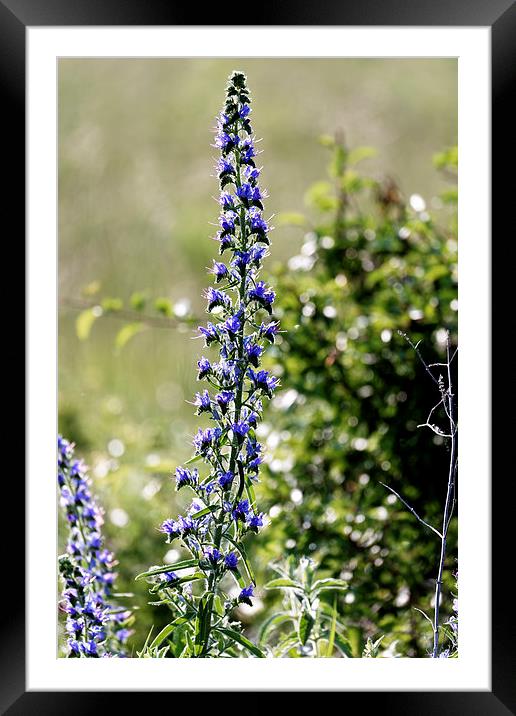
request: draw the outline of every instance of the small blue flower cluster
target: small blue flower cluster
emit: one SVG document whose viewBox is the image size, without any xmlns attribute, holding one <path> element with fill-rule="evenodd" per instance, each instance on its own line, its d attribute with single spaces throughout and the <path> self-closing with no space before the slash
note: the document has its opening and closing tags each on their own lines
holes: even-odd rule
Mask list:
<svg viewBox="0 0 516 716">
<path fill-rule="evenodd" d="M 101 530 L 103 519 L 101 512 L 91 493 L 90 482 L 83 464 L 74 457 L 74 446 L 61 436 L 58 436 L 58 468 L 57 472 L 61 506 L 64 511 L 69 529 L 66 554 L 60 557 L 59 567 L 64 586 L 60 607 L 66 614 L 66 628 L 69 656 L 82 657 L 124 657 L 124 645 L 132 632 L 127 628 L 132 616 L 130 611 L 110 604 L 112 591 L 116 575 L 113 570 L 115 563 L 114 554 L 104 548 Z"/>
<path fill-rule="evenodd" d="M 255 163 L 257 152 L 250 122 L 250 100 L 244 74 L 235 71 L 229 79 L 225 106 L 217 121 L 215 144 L 221 155 L 216 167 L 221 190 L 219 228 L 215 237 L 221 255 L 229 254 L 225 261 L 214 261 L 211 270 L 215 284 L 204 291 L 210 320 L 198 329 L 207 347 L 217 346 L 219 356 L 215 362 L 202 355 L 197 364 L 199 378 L 209 386 L 196 394 L 193 402 L 198 414 L 206 416 L 214 424 L 200 429 L 193 439 L 194 457 L 175 471 L 177 490 L 187 486 L 197 494 L 186 516 L 162 522 L 161 529 L 169 541 L 180 537 L 207 576 L 212 591 L 225 571 L 233 573 L 240 585 L 238 601 L 249 602 L 253 592 L 252 576 L 245 582 L 239 572 L 239 556 L 233 549 L 247 532 L 257 532 L 263 525 L 265 516 L 257 511 L 253 486 L 257 479 L 262 458 L 262 447 L 256 438 L 256 428 L 262 414 L 264 398 L 270 399 L 278 385 L 278 379 L 260 366 L 265 344 L 274 342 L 279 329 L 278 322 L 271 318 L 275 292 L 258 277 L 263 260 L 267 255 L 269 224 L 262 214 L 264 193 L 258 183 L 260 170 Z M 208 467 L 208 474 L 203 477 L 187 465 L 202 460 Z"/>
</svg>

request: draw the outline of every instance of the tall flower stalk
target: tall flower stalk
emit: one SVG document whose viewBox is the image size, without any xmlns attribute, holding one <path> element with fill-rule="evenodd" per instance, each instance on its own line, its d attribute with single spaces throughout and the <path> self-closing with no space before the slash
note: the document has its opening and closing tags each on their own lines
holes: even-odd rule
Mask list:
<svg viewBox="0 0 516 716">
<path fill-rule="evenodd" d="M 218 119 L 214 146 L 221 150 L 216 169 L 220 186 L 220 207 L 219 228 L 215 237 L 222 260 L 214 261 L 211 271 L 215 283 L 205 291 L 210 320 L 198 330 L 207 347 L 218 347 L 218 359 L 214 362 L 203 355 L 198 362 L 198 379 L 208 386 L 196 394 L 194 401 L 198 415 L 208 417 L 209 426 L 199 429 L 193 440 L 195 455 L 175 472 L 177 490 L 187 487 L 196 495 L 185 515 L 165 520 L 160 528 L 170 542 L 178 538 L 193 557 L 176 564 L 154 568 L 143 574 L 153 585 L 151 589 L 172 607 L 176 618 L 151 645 L 156 648 L 167 638 L 176 656 L 203 657 L 223 655 L 235 656 L 235 641 L 257 657 L 263 654 L 232 625 L 232 614 L 239 603 L 250 604 L 256 582 L 242 542 L 247 533 L 258 533 L 265 519 L 257 507 L 254 489 L 262 459 L 262 447 L 256 437 L 256 428 L 263 409 L 263 399 L 270 399 L 279 381 L 260 366 L 264 345 L 274 342 L 279 324 L 271 317 L 275 293 L 258 276 L 269 243 L 267 222 L 263 217 L 263 194 L 258 182 L 260 171 L 255 162 L 256 150 L 250 119 L 250 98 L 244 73 L 235 72 L 229 77 L 224 108 Z M 237 586 L 236 597 L 228 591 L 231 577 Z M 201 474 L 192 464 L 202 461 L 207 469 Z"/>
<path fill-rule="evenodd" d="M 59 558 L 59 569 L 64 585 L 60 607 L 66 615 L 66 632 L 69 657 L 119 657 L 125 655 L 125 643 L 132 632 L 128 628 L 132 620 L 131 611 L 112 604 L 113 588 L 116 576 L 113 570 L 116 563 L 113 553 L 105 548 L 101 531 L 103 520 L 102 513 L 91 492 L 90 481 L 83 463 L 74 457 L 74 446 L 62 436 L 58 436 L 58 484 L 60 492 L 60 500 L 69 528 L 66 553 Z"/>
</svg>

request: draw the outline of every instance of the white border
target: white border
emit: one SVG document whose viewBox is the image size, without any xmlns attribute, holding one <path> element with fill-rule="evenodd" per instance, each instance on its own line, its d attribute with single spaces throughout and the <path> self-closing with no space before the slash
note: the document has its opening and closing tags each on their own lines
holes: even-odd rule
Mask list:
<svg viewBox="0 0 516 716">
<path fill-rule="evenodd" d="M 489 360 L 490 260 L 490 28 L 269 28 L 130 28 L 28 28 L 28 435 L 27 690 L 211 690 L 222 689 L 489 690 L 490 686 L 490 530 Z M 56 345 L 56 58 L 66 56 L 108 56 L 155 57 L 221 56 L 220 47 L 226 56 L 249 57 L 249 48 L 260 48 L 260 56 L 337 57 L 459 57 L 460 277 L 460 393 L 461 439 L 459 449 L 461 478 L 459 551 L 460 589 L 460 658 L 456 660 L 406 659 L 232 660 L 230 678 L 226 660 L 69 660 L 56 658 L 55 589 L 55 525 Z"/>
</svg>

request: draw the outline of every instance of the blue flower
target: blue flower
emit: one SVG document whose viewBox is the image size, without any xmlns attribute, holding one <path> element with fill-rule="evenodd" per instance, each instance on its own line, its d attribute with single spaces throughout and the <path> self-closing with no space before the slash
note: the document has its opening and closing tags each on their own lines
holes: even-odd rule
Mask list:
<svg viewBox="0 0 516 716">
<path fill-rule="evenodd" d="M 216 395 L 215 399 L 220 408 L 223 415 L 227 413 L 228 406 L 234 399 L 234 393 L 231 391 L 222 391 Z"/>
<path fill-rule="evenodd" d="M 207 347 L 212 343 L 218 341 L 219 337 L 216 326 L 209 322 L 206 327 L 200 325 L 198 328 L 199 333 L 205 338 L 205 343 Z"/>
<path fill-rule="evenodd" d="M 251 251 L 241 251 L 237 250 L 233 253 L 235 257 L 231 263 L 231 266 L 237 269 L 240 275 L 244 275 L 246 271 L 247 267 L 250 263 L 252 258 L 252 254 Z"/>
<path fill-rule="evenodd" d="M 251 262 L 256 266 L 260 265 L 267 252 L 267 248 L 255 245 L 251 250 Z"/>
<path fill-rule="evenodd" d="M 207 412 L 211 410 L 211 400 L 209 392 L 206 390 L 202 393 L 196 393 L 194 404 L 197 408 L 197 414 L 199 415 L 204 412 Z"/>
<path fill-rule="evenodd" d="M 248 358 L 250 362 L 254 367 L 258 367 L 260 357 L 263 351 L 262 347 L 259 344 L 253 343 L 248 339 L 245 344 L 245 350 Z"/>
<path fill-rule="evenodd" d="M 240 159 L 243 164 L 247 164 L 251 163 L 256 154 L 253 142 L 250 138 L 246 138 L 240 145 Z"/>
<path fill-rule="evenodd" d="M 221 553 L 217 548 L 213 547 L 208 547 L 204 552 L 205 556 L 212 565 L 216 565 L 221 557 Z"/>
<path fill-rule="evenodd" d="M 234 337 L 236 336 L 240 329 L 242 324 L 241 318 L 242 317 L 238 314 L 228 317 L 222 325 L 222 329 L 227 332 L 229 336 Z"/>
<path fill-rule="evenodd" d="M 111 597 L 116 575 L 113 571 L 114 555 L 103 547 L 102 526 L 102 513 L 91 493 L 89 477 L 82 461 L 74 459 L 72 444 L 58 435 L 57 481 L 60 491 L 60 503 L 64 510 L 69 529 L 65 555 L 59 558 L 59 571 L 65 587 L 62 593 L 63 600 L 61 607 L 68 616 L 66 627 L 69 654 L 91 657 L 104 656 L 108 654 L 105 642 L 109 635 L 113 655 L 121 653 L 121 644 L 114 631 L 113 607 Z"/>
<path fill-rule="evenodd" d="M 93 640 L 87 641 L 89 642 L 79 644 L 80 649 L 85 656 L 94 657 L 98 656 L 97 643 Z"/>
<path fill-rule="evenodd" d="M 251 597 L 254 596 L 254 588 L 252 584 L 251 584 L 241 590 L 238 597 L 238 601 L 252 606 Z"/>
<path fill-rule="evenodd" d="M 249 431 L 250 427 L 248 423 L 244 420 L 242 420 L 232 424 L 231 427 L 233 433 L 239 441 L 242 441 L 245 436 Z"/>
<path fill-rule="evenodd" d="M 258 209 L 252 207 L 248 213 L 248 219 L 250 228 L 252 233 L 258 234 L 263 239 L 268 230 L 268 226 L 267 222 L 263 219 Z"/>
<path fill-rule="evenodd" d="M 231 303 L 229 298 L 224 292 L 219 290 L 212 287 L 209 287 L 205 292 L 205 296 L 208 301 L 208 311 L 210 311 L 214 308 L 218 306 L 223 306 L 227 307 Z M 215 336 L 217 336 L 216 328 L 215 330 Z"/>
<path fill-rule="evenodd" d="M 262 463 L 263 459 L 260 454 L 263 447 L 254 439 L 247 439 L 245 448 L 246 452 L 246 467 L 248 471 L 253 472 L 258 472 L 259 466 Z"/>
<path fill-rule="evenodd" d="M 195 529 L 195 524 L 193 519 L 189 516 L 184 517 L 179 515 L 178 522 L 181 532 L 183 536 L 188 534 Z"/>
<path fill-rule="evenodd" d="M 240 118 L 244 118 L 248 116 L 250 114 L 251 110 L 250 106 L 246 104 L 245 104 L 240 108 L 239 113 Z"/>
<path fill-rule="evenodd" d="M 249 529 L 257 533 L 259 528 L 263 526 L 263 514 L 248 514 L 246 521 L 246 523 Z"/>
<path fill-rule="evenodd" d="M 219 176 L 226 174 L 227 175 L 231 175 L 235 174 L 235 169 L 232 163 L 228 160 L 224 158 L 220 158 L 217 164 L 217 169 Z"/>
<path fill-rule="evenodd" d="M 221 205 L 223 210 L 225 211 L 234 209 L 234 200 L 232 195 L 228 191 L 223 191 L 220 196 L 219 201 L 220 205 Z"/>
<path fill-rule="evenodd" d="M 234 473 L 230 471 L 226 471 L 226 472 L 221 473 L 218 478 L 218 483 L 222 488 L 226 488 L 230 486 L 231 485 L 234 478 Z"/>
<path fill-rule="evenodd" d="M 218 232 L 215 239 L 220 242 L 219 253 L 223 254 L 225 250 L 230 249 L 233 245 L 233 237 L 226 233 L 222 232 Z"/>
<path fill-rule="evenodd" d="M 255 300 L 270 313 L 272 312 L 271 306 L 275 298 L 275 294 L 273 290 L 267 287 L 264 281 L 258 281 L 255 286 L 248 291 L 248 296 L 250 300 Z"/>
<path fill-rule="evenodd" d="M 249 165 L 245 165 L 242 170 L 243 177 L 249 182 L 256 183 L 259 177 L 260 170 L 254 166 Z"/>
<path fill-rule="evenodd" d="M 235 508 L 232 511 L 232 516 L 235 521 L 245 521 L 250 508 L 249 507 L 249 503 L 247 499 L 239 501 Z"/>
<path fill-rule="evenodd" d="M 125 643 L 130 636 L 134 633 L 133 630 L 127 629 L 121 629 L 116 632 L 116 635 L 118 639 L 121 643 Z"/>
<path fill-rule="evenodd" d="M 203 356 L 197 363 L 198 369 L 198 379 L 201 379 L 205 377 L 210 374 L 212 370 L 211 365 L 208 359 Z"/>
<path fill-rule="evenodd" d="M 227 266 L 223 263 L 213 261 L 213 267 L 211 271 L 215 276 L 216 283 L 222 280 L 228 275 L 228 271 Z"/>
<path fill-rule="evenodd" d="M 259 334 L 268 340 L 269 342 L 274 343 L 275 337 L 279 331 L 279 326 L 277 322 L 272 322 L 267 324 L 262 323 L 259 330 Z"/>
<path fill-rule="evenodd" d="M 233 552 L 229 552 L 225 557 L 224 559 L 224 563 L 227 568 L 231 570 L 235 570 L 237 568 L 238 564 L 238 559 L 237 555 Z"/>
<path fill-rule="evenodd" d="M 244 409 L 243 414 L 245 419 L 249 425 L 250 426 L 256 428 L 258 419 L 258 415 L 255 411 L 247 409 Z"/>
<path fill-rule="evenodd" d="M 255 372 L 252 368 L 248 368 L 248 375 L 255 388 L 260 389 L 270 397 L 279 384 L 279 382 L 277 378 L 270 375 L 268 371 L 262 370 Z"/>
<path fill-rule="evenodd" d="M 187 468 L 181 467 L 177 467 L 175 471 L 176 482 L 176 486 L 178 490 L 187 485 L 194 487 L 198 484 L 198 471 L 196 470 L 191 471 Z"/>
<path fill-rule="evenodd" d="M 171 519 L 167 519 L 162 523 L 160 527 L 160 531 L 166 534 L 171 538 L 177 537 L 181 534 L 181 530 L 180 526 L 177 521 Z"/>
<path fill-rule="evenodd" d="M 237 214 L 233 211 L 228 211 L 220 217 L 219 222 L 223 233 L 227 233 L 230 234 L 234 233 L 235 227 L 235 221 L 237 218 Z"/>
<path fill-rule="evenodd" d="M 203 454 L 205 453 L 216 444 L 222 433 L 221 428 L 207 428 L 206 430 L 200 429 L 199 430 L 193 441 L 194 446 L 199 454 Z"/>
<path fill-rule="evenodd" d="M 254 190 L 252 186 L 248 183 L 244 183 L 239 187 L 237 187 L 236 192 L 237 196 L 241 199 L 246 206 L 248 206 L 249 202 L 253 199 L 254 195 Z"/>
<path fill-rule="evenodd" d="M 215 146 L 221 148 L 227 154 L 233 147 L 238 145 L 240 141 L 238 135 L 230 135 L 223 131 L 219 131 L 215 138 Z"/>
</svg>

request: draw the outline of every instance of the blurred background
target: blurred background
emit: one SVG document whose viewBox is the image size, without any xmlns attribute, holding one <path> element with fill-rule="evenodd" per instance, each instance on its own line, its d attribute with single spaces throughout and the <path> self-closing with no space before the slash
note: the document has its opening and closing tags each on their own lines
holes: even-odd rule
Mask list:
<svg viewBox="0 0 516 716">
<path fill-rule="evenodd" d="M 218 214 L 212 127 L 223 102 L 226 78 L 234 68 L 246 71 L 253 100 L 252 125 L 261 141 L 262 186 L 268 188 L 265 216 L 274 215 L 271 256 L 264 267 L 276 289 L 284 327 L 308 331 L 300 347 L 287 339 L 270 354 L 271 365 L 282 378 L 283 391 L 266 415 L 267 461 L 258 493 L 271 515 L 272 526 L 250 544 L 261 575 L 267 575 L 269 561 L 286 553 L 311 553 L 327 573 L 344 575 L 354 587 L 343 604 L 358 651 L 366 636 L 390 631 L 386 644 L 395 655 L 420 656 L 426 654 L 428 624 L 414 615 L 413 605 L 429 610 L 437 545 L 377 484 L 374 474 L 376 464 L 383 480 L 395 479 L 426 515 L 436 519 L 445 488 L 446 448 L 430 435 L 414 438 L 414 429 L 434 403 L 405 347 L 383 339 L 399 328 L 429 337 L 429 350 L 442 355 L 443 329 L 456 327 L 456 234 L 452 157 L 442 155 L 436 170 L 434 156 L 457 143 L 457 65 L 456 60 L 244 59 L 68 59 L 59 61 L 59 428 L 85 460 L 106 513 L 105 533 L 119 560 L 119 591 L 131 591 L 140 610 L 132 646 L 139 649 L 150 627 L 164 624 L 167 614 L 147 606 L 146 585 L 132 579 L 151 565 L 175 561 L 180 553 L 156 530 L 163 519 L 175 515 L 187 497 L 176 495 L 170 473 L 189 456 L 198 421 L 188 403 L 197 389 L 195 365 L 203 347 L 186 321 L 178 326 L 173 317 L 204 316 L 203 288 L 211 281 L 205 273 L 218 247 L 211 239 Z M 333 372 L 332 346 L 351 361 L 353 340 L 368 374 L 355 376 L 341 402 L 331 405 L 332 385 L 343 383 Z M 318 308 L 307 296 L 332 293 L 335 312 L 325 310 L 321 326 L 329 347 L 324 356 L 316 355 L 324 340 L 308 350 Z M 359 167 L 349 175 L 330 165 L 340 147 L 365 147 Z M 351 438 L 328 456 L 324 451 L 334 438 L 333 427 L 345 419 Z M 310 470 L 323 454 L 333 482 L 322 491 Z M 252 628 L 270 606 L 268 595 L 261 594 L 253 611 L 243 615 Z M 332 194 L 341 178 L 345 185 L 346 216 L 338 227 L 333 219 L 342 185 Z M 134 324 L 133 314 L 148 310 L 157 318 L 119 337 L 122 327 Z M 320 241 L 329 235 L 335 241 L 322 247 L 344 249 L 317 261 Z M 320 365 L 328 381 L 315 385 L 310 373 Z M 400 398 L 390 399 L 385 387 L 391 374 Z M 308 509 L 310 488 L 325 500 Z M 314 255 L 308 270 L 296 257 Z M 408 280 L 395 284 L 407 265 Z M 371 409 L 370 391 L 374 391 L 379 403 Z M 404 307 L 391 306 L 391 292 Z M 405 554 L 405 571 L 395 547 Z M 60 548 L 67 535 L 60 525 Z M 421 415 L 409 414 L 420 404 Z M 371 303 L 381 297 L 381 309 Z"/>
</svg>

